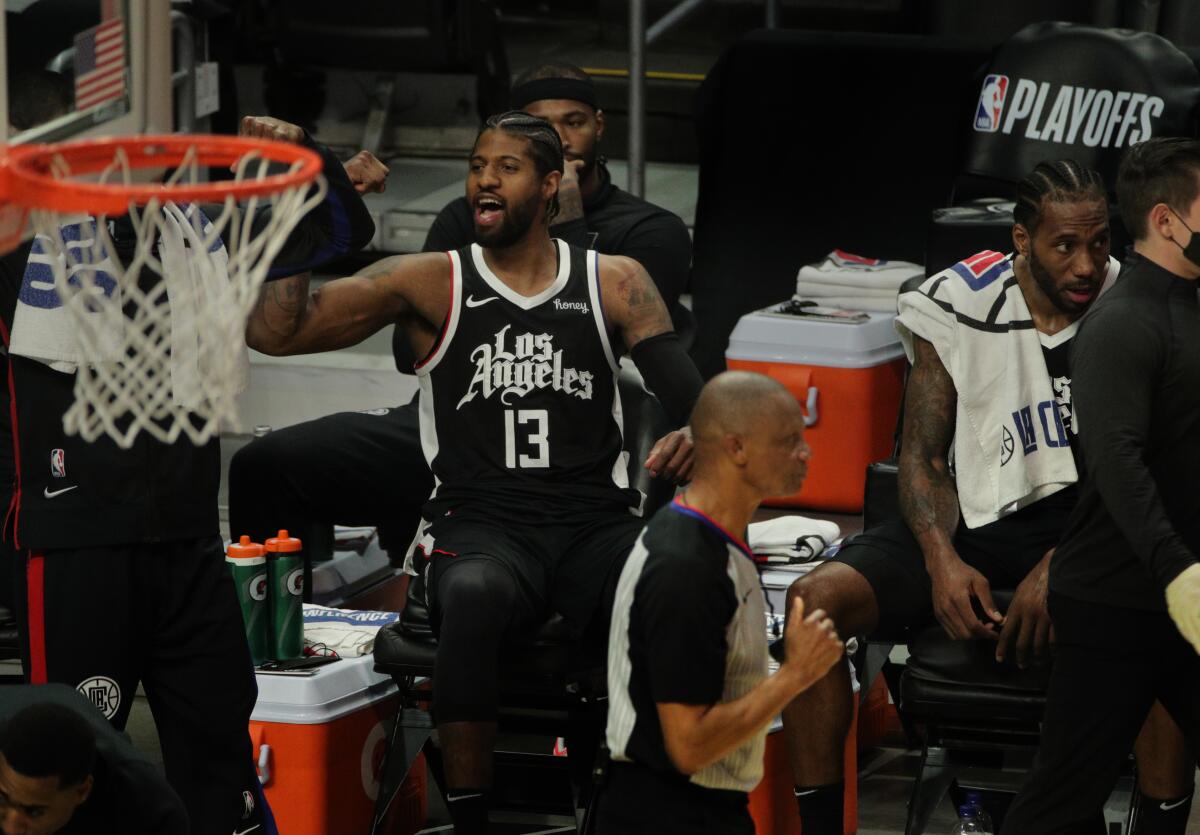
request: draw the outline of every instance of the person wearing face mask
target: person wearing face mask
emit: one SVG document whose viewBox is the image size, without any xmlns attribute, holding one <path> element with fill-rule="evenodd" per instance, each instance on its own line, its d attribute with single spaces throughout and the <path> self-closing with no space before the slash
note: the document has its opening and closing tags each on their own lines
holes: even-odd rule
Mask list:
<svg viewBox="0 0 1200 835">
<path fill-rule="evenodd" d="M 1200 233 L 1200 141 L 1157 137 L 1130 147 L 1120 165 L 1116 190 L 1122 217 L 1135 242 L 1119 283 L 1098 302 L 1081 327 L 1071 353 L 1075 418 L 1084 470 L 1079 499 L 1050 564 L 1049 606 L 1058 638 L 1038 757 L 1026 784 L 1007 816 L 1004 833 L 1073 833 L 1104 804 L 1150 706 L 1157 698 L 1182 730 L 1194 756 L 1200 749 L 1200 495 L 1195 477 L 1200 468 Z"/>
</svg>

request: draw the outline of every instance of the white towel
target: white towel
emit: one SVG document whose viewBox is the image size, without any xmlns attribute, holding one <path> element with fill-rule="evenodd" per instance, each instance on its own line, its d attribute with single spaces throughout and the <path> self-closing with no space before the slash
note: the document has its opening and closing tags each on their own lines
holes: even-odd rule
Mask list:
<svg viewBox="0 0 1200 835">
<path fill-rule="evenodd" d="M 40 234 L 34 238 L 24 272 L 15 310 L 9 349 L 12 354 L 37 360 L 62 373 L 74 373 L 81 360 L 75 334 L 75 325 L 64 309 L 55 285 L 55 274 L 60 273 L 111 298 L 117 293 L 115 303 L 94 307 L 89 315 L 101 318 L 95 330 L 107 337 L 97 356 L 90 358 L 93 363 L 112 362 L 122 357 L 124 318 L 121 314 L 115 268 L 107 252 L 97 241 L 95 221 L 86 215 L 64 216 L 57 241 Z"/>
<path fill-rule="evenodd" d="M 370 654 L 379 629 L 396 622 L 400 615 L 395 612 L 345 610 L 303 603 L 303 628 L 305 648 L 313 654 L 335 654 L 341 657 L 357 657 Z"/>
<path fill-rule="evenodd" d="M 797 276 L 797 283 L 828 285 L 841 289 L 840 295 L 852 295 L 851 289 L 891 290 L 895 294 L 903 282 L 915 276 L 923 275 L 925 269 L 920 265 L 908 262 L 868 258 L 848 253 L 842 250 L 835 250 L 818 263 L 801 267 Z"/>
<path fill-rule="evenodd" d="M 748 545 L 756 555 L 777 555 L 799 560 L 811 560 L 821 555 L 827 546 L 840 537 L 840 528 L 836 523 L 797 515 L 789 515 L 761 522 L 751 523 L 748 527 Z"/>
<path fill-rule="evenodd" d="M 799 297 L 810 298 L 837 297 L 847 297 L 888 300 L 894 306 L 897 295 L 897 290 L 893 288 L 851 287 L 840 285 L 815 283 L 802 280 L 797 282 L 795 295 Z"/>
<path fill-rule="evenodd" d="M 1062 442 L 1062 429 L 1039 338 L 1012 269 L 1011 256 L 984 251 L 924 281 L 918 290 L 901 294 L 896 326 L 911 361 L 913 354 L 913 334 L 931 342 L 954 382 L 958 397 L 952 456 L 962 517 L 969 528 L 978 528 L 1062 489 L 1078 480 L 1070 445 Z M 1111 257 L 1101 293 L 1114 282 L 1120 265 Z"/>
</svg>

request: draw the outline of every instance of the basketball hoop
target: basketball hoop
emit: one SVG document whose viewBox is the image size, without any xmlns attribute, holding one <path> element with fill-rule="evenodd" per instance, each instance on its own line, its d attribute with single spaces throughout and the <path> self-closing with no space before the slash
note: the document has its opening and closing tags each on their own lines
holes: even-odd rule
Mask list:
<svg viewBox="0 0 1200 835">
<path fill-rule="evenodd" d="M 246 381 L 244 329 L 267 272 L 299 220 L 324 199 L 326 191 L 319 154 L 294 144 L 247 138 L 179 135 L 109 138 L 48 145 L 10 146 L 0 172 L 0 252 L 19 243 L 27 214 L 35 236 L 32 255 L 52 268 L 63 323 L 73 332 L 76 400 L 63 417 L 66 431 L 91 441 L 105 434 L 127 449 L 141 430 L 168 444 L 183 434 L 199 446 L 219 431 L 222 421 L 237 425 L 236 397 Z M 210 166 L 234 171 L 234 179 L 209 183 L 202 180 Z M 19 305 L 13 335 L 21 323 Z"/>
</svg>

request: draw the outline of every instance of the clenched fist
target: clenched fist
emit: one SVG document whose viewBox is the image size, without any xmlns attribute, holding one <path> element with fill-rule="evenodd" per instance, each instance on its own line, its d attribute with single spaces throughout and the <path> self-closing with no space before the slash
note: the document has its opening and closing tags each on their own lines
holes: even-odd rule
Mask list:
<svg viewBox="0 0 1200 835">
<path fill-rule="evenodd" d="M 297 143 L 303 141 L 305 134 L 301 127 L 269 116 L 244 116 L 241 122 L 239 130 L 239 136 Z"/>
<path fill-rule="evenodd" d="M 386 187 L 386 183 L 390 170 L 387 166 L 370 152 L 364 149 L 342 164 L 351 182 L 359 194 L 372 193 L 383 193 Z"/>
</svg>

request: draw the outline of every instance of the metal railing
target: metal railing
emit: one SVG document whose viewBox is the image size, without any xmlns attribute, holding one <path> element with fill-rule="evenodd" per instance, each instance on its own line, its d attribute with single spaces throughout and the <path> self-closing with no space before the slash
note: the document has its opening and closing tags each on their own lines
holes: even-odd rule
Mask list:
<svg viewBox="0 0 1200 835">
<path fill-rule="evenodd" d="M 678 25 L 705 4 L 708 0 L 683 0 L 650 26 L 645 25 L 645 0 L 629 0 L 629 80 L 628 103 L 629 132 L 628 141 L 628 175 L 627 190 L 636 196 L 643 197 L 645 189 L 645 100 L 646 48 L 672 28 Z M 778 27 L 778 0 L 765 0 L 765 28 Z"/>
</svg>

